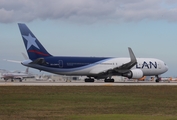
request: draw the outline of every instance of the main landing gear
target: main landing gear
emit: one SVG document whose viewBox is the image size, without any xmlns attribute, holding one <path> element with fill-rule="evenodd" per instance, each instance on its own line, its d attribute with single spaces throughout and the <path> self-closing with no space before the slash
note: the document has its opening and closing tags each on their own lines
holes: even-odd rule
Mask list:
<svg viewBox="0 0 177 120">
<path fill-rule="evenodd" d="M 90 78 L 86 78 L 85 81 L 86 82 L 94 82 L 94 79 Z"/>
<path fill-rule="evenodd" d="M 20 77 L 19 82 L 22 82 L 22 79 Z"/>
<path fill-rule="evenodd" d="M 104 82 L 114 82 L 114 79 L 110 78 L 112 77 L 110 76 L 106 78 L 105 78 Z"/>
<path fill-rule="evenodd" d="M 114 82 L 114 79 L 105 79 L 104 82 Z"/>
<path fill-rule="evenodd" d="M 108 78 L 110 79 L 107 78 L 103 80 L 105 81 L 103 82 L 114 82 L 114 79 Z M 94 79 L 92 78 L 87 78 L 86 77 L 85 82 L 94 82 Z"/>
<path fill-rule="evenodd" d="M 19 82 L 22 82 L 22 80 L 23 79 L 19 78 Z M 12 77 L 11 82 L 14 82 L 14 79 Z"/>
</svg>

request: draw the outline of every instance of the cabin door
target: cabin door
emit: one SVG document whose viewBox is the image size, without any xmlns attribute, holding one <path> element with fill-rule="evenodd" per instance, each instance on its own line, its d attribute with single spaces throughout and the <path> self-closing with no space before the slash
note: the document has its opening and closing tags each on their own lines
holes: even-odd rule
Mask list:
<svg viewBox="0 0 177 120">
<path fill-rule="evenodd" d="M 63 61 L 61 60 L 59 60 L 59 68 L 63 68 Z"/>
</svg>

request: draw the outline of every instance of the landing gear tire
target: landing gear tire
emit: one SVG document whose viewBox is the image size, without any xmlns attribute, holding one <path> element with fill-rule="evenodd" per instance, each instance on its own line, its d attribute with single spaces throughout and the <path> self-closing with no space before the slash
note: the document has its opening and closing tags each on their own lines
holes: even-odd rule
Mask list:
<svg viewBox="0 0 177 120">
<path fill-rule="evenodd" d="M 162 79 L 158 78 L 157 77 L 156 82 L 158 82 Z"/>
<path fill-rule="evenodd" d="M 160 78 L 157 76 L 156 75 L 157 79 L 155 80 L 157 83 L 162 79 Z"/>
<path fill-rule="evenodd" d="M 159 82 L 158 78 L 157 80 L 156 78 L 156 82 Z"/>
<path fill-rule="evenodd" d="M 94 79 L 89 79 L 87 78 L 86 77 L 85 82 L 94 82 Z"/>
<path fill-rule="evenodd" d="M 11 78 L 11 82 L 14 82 L 13 78 L 12 80 Z"/>
<path fill-rule="evenodd" d="M 160 80 L 161 79 L 156 79 L 155 82 L 159 82 Z"/>
<path fill-rule="evenodd" d="M 22 79 L 20 79 L 19 82 L 22 82 Z"/>
<path fill-rule="evenodd" d="M 114 79 L 105 79 L 104 82 L 114 82 Z"/>
</svg>

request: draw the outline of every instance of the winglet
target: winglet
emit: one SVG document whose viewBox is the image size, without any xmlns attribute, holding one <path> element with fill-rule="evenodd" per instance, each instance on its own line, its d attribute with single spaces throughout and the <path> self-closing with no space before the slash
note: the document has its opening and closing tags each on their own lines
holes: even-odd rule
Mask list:
<svg viewBox="0 0 177 120">
<path fill-rule="evenodd" d="M 136 57 L 135 56 L 131 48 L 129 47 L 128 47 L 130 58 L 132 63 L 137 63 Z"/>
<path fill-rule="evenodd" d="M 130 62 L 124 64 L 120 66 L 115 68 L 114 70 L 120 73 L 125 73 L 129 72 L 129 71 L 133 66 L 137 64 L 137 61 L 135 56 L 131 48 L 129 47 L 128 47 L 130 58 L 131 59 Z"/>
</svg>

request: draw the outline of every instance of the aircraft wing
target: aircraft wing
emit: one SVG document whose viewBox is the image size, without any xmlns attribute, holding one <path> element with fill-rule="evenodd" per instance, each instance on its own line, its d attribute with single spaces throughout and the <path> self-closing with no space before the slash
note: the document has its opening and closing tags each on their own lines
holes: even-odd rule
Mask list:
<svg viewBox="0 0 177 120">
<path fill-rule="evenodd" d="M 137 64 L 137 61 L 135 56 L 131 48 L 128 48 L 129 50 L 130 57 L 131 61 L 120 66 L 113 69 L 114 70 L 117 72 L 121 73 L 125 73 L 129 71 L 133 66 Z"/>
<path fill-rule="evenodd" d="M 23 61 L 12 60 L 6 59 L 2 59 L 5 61 L 16 63 L 21 63 Z M 28 58 L 25 53 L 22 53 L 22 54 L 26 61 Z"/>
<path fill-rule="evenodd" d="M 23 79 L 23 76 L 13 76 L 14 79 Z"/>
<path fill-rule="evenodd" d="M 124 64 L 118 67 L 112 68 L 114 69 L 109 69 L 105 71 L 100 72 L 99 75 L 107 75 L 115 73 L 122 74 L 129 72 L 132 67 L 137 64 L 137 61 L 135 56 L 131 48 L 128 48 L 130 56 L 130 62 Z"/>
</svg>

